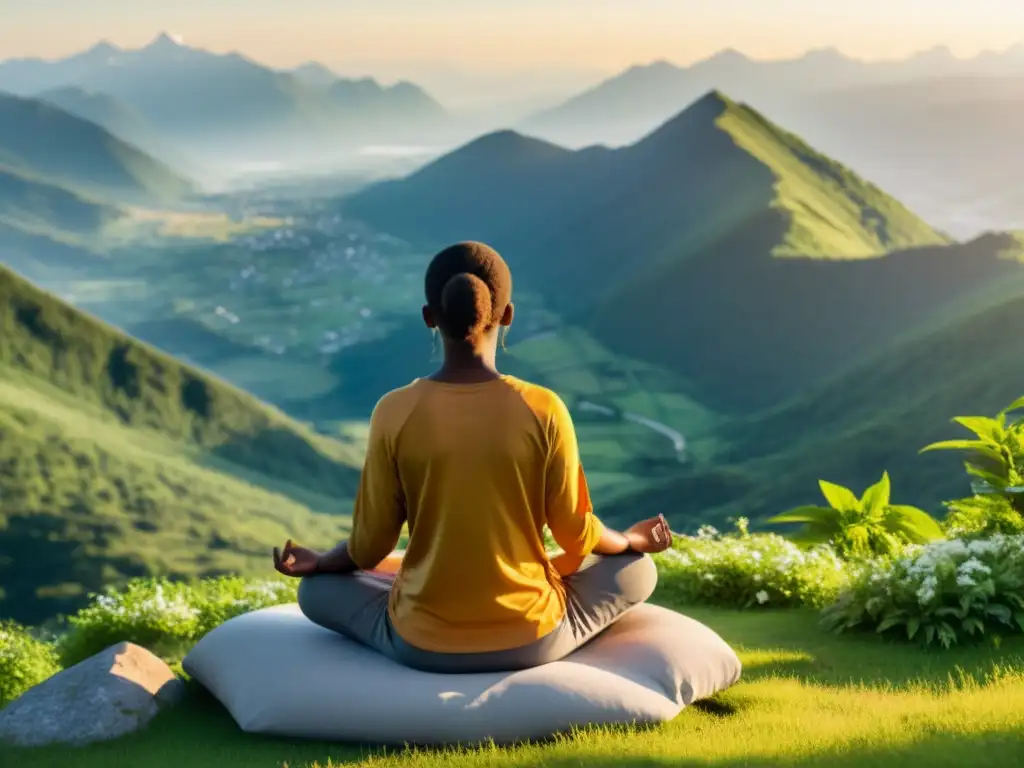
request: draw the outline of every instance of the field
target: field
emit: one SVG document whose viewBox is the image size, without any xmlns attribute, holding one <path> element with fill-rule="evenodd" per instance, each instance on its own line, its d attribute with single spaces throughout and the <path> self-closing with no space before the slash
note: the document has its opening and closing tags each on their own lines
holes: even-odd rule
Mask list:
<svg viewBox="0 0 1024 768">
<path fill-rule="evenodd" d="M 692 706 L 669 724 L 651 729 L 586 731 L 545 744 L 461 751 L 399 750 L 270 739 L 242 734 L 223 708 L 200 689 L 192 686 L 185 704 L 159 717 L 147 730 L 120 740 L 70 752 L 65 748 L 13 752 L 21 768 L 59 767 L 92 768 L 206 766 L 226 768 L 361 766 L 368 768 L 439 768 L 443 766 L 607 766 L 611 768 L 674 766 L 833 766 L 852 768 L 882 764 L 934 768 L 968 765 L 1011 766 L 1024 754 L 1024 639 L 1005 639 L 998 650 L 991 643 L 944 652 L 926 653 L 915 647 L 885 643 L 873 637 L 836 638 L 822 632 L 814 615 L 800 610 L 747 612 L 687 607 L 682 611 L 708 624 L 738 649 L 744 665 L 743 681 L 715 699 Z"/>
</svg>

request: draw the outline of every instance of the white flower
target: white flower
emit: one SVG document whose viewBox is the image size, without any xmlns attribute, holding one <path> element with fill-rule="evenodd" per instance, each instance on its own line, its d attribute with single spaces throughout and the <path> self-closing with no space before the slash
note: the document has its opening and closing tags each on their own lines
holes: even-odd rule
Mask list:
<svg viewBox="0 0 1024 768">
<path fill-rule="evenodd" d="M 976 583 L 969 574 L 959 574 L 956 580 L 957 585 L 965 587 L 971 586 L 975 586 Z"/>
<path fill-rule="evenodd" d="M 764 590 L 760 590 L 762 591 L 757 592 L 755 596 L 759 604 L 763 604 L 768 601 L 769 597 L 768 593 Z"/>
</svg>

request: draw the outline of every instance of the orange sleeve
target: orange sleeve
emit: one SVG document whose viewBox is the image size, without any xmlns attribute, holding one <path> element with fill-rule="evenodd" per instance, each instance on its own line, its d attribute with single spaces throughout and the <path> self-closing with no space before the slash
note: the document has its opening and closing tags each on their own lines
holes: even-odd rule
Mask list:
<svg viewBox="0 0 1024 768">
<path fill-rule="evenodd" d="M 563 401 L 555 395 L 552 400 L 548 434 L 549 440 L 546 473 L 546 521 L 556 542 L 568 554 L 582 557 L 590 554 L 602 535 L 602 525 L 593 512 L 593 506 L 584 471 L 580 460 L 577 438 L 570 414 Z"/>
<path fill-rule="evenodd" d="M 393 551 L 399 540 L 402 527 L 406 519 L 406 508 L 392 448 L 393 442 L 385 417 L 383 401 L 378 403 L 371 416 L 366 456 L 355 501 L 351 533 L 348 542 L 348 551 L 353 561 L 363 570 L 372 570 Z"/>
</svg>

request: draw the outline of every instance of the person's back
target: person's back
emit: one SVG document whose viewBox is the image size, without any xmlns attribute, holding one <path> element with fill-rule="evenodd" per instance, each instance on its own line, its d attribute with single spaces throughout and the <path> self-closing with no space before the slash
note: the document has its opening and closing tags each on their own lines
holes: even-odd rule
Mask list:
<svg viewBox="0 0 1024 768">
<path fill-rule="evenodd" d="M 657 572 L 648 554 L 668 548 L 672 535 L 663 516 L 644 520 L 622 534 L 602 525 L 594 514 L 571 418 L 563 402 L 552 391 L 498 374 L 495 361 L 499 332 L 512 324 L 511 271 L 496 252 L 480 243 L 462 243 L 437 253 L 426 271 L 423 319 L 444 341 L 444 363 L 436 373 L 384 396 L 371 415 L 367 454 L 355 505 L 350 539 L 325 554 L 287 543 L 283 551 L 273 550 L 275 567 L 285 575 L 305 576 L 299 590 L 299 607 L 311 621 L 338 631 L 406 665 L 438 673 L 520 669 L 563 658 L 652 594 Z M 410 540 L 396 575 L 378 571 L 396 546 L 407 522 Z M 542 532 L 546 524 L 565 553 L 551 561 L 545 551 Z"/>
<path fill-rule="evenodd" d="M 563 402 L 550 390 L 505 376 L 490 381 L 466 384 L 421 379 L 382 398 L 374 415 L 387 451 L 374 457 L 384 462 L 379 472 L 371 467 L 363 494 L 386 496 L 400 493 L 409 527 L 409 543 L 390 597 L 390 616 L 396 630 L 407 642 L 426 650 L 446 652 L 490 651 L 527 644 L 552 631 L 565 613 L 565 596 L 560 577 L 546 556 L 542 528 L 552 522 L 555 538 L 570 551 L 590 551 L 600 535 L 600 524 L 592 514 L 575 444 L 563 445 L 564 435 L 572 439 L 571 423 Z M 356 563 L 375 563 L 388 552 L 375 548 L 377 533 L 372 524 L 358 527 L 348 546 Z M 380 504 L 370 497 L 359 503 Z"/>
</svg>

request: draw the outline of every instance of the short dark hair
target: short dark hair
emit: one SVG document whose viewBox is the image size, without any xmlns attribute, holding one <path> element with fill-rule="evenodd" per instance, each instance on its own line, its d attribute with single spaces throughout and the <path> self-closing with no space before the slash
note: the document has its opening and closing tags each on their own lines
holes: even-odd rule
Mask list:
<svg viewBox="0 0 1024 768">
<path fill-rule="evenodd" d="M 512 296 L 512 282 L 511 273 L 505 261 L 493 248 L 478 242 L 463 242 L 446 248 L 433 257 L 427 269 L 425 279 L 426 300 L 440 329 L 448 338 L 456 340 L 472 340 L 492 330 L 499 322 Z"/>
</svg>

